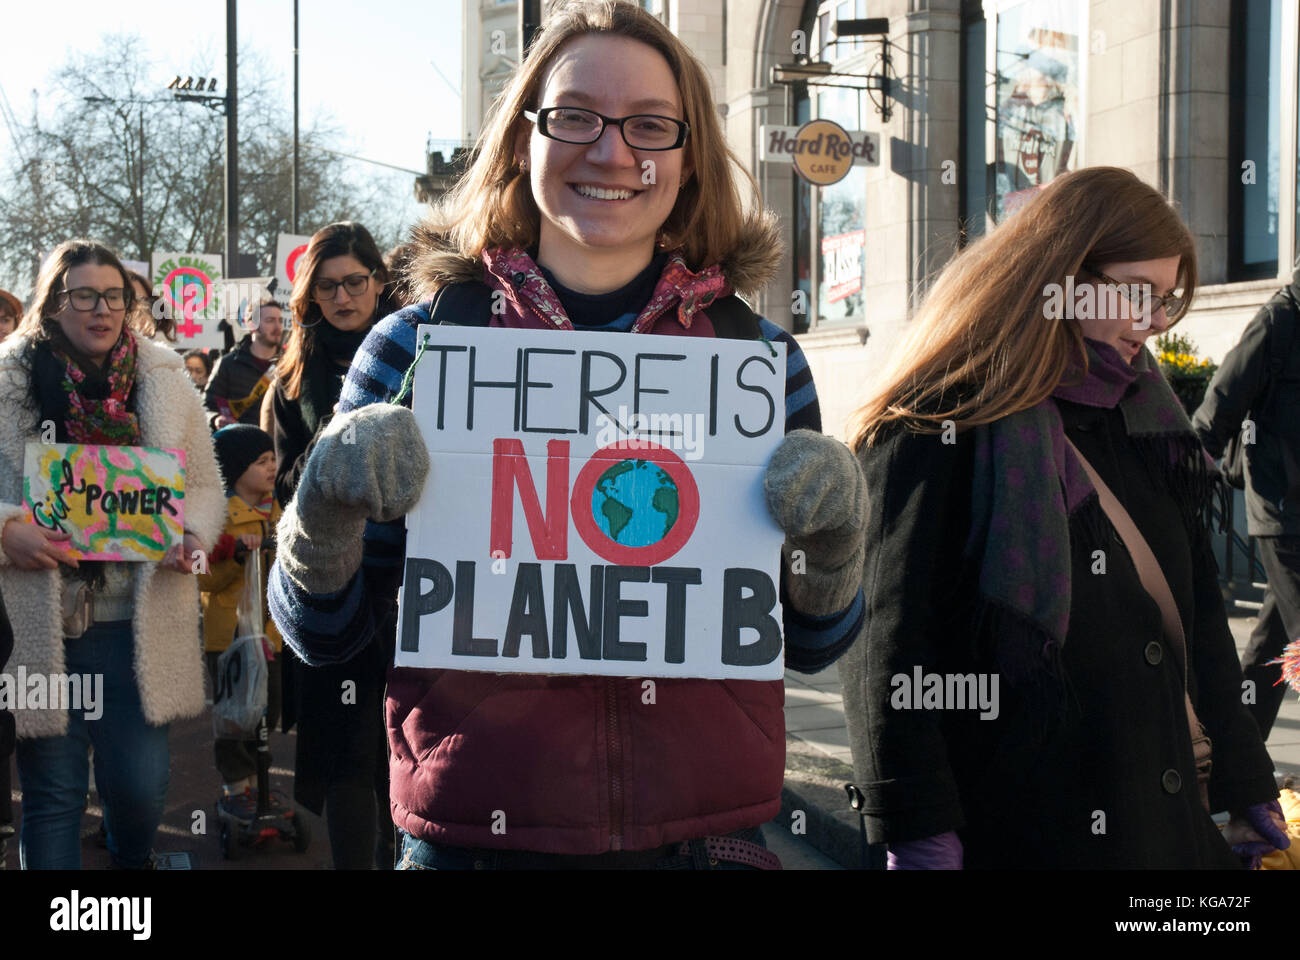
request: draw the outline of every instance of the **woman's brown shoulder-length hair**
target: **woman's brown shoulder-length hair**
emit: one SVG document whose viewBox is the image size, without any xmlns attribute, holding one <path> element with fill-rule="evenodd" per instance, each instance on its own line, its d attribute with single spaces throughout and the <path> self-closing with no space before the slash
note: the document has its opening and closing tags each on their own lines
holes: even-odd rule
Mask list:
<svg viewBox="0 0 1300 960">
<path fill-rule="evenodd" d="M 1178 257 L 1177 280 L 1189 304 L 1198 282 L 1195 242 L 1170 201 L 1130 171 L 1101 165 L 1058 176 L 1030 203 L 957 255 L 944 267 L 895 350 L 873 393 L 856 414 L 850 431 L 854 450 L 873 444 L 883 428 L 895 423 L 917 432 L 938 433 L 947 419 L 960 429 L 988 423 L 1043 402 L 1071 368 L 1087 369 L 1082 331 L 1074 317 L 1048 318 L 1047 302 L 1084 266 Z"/>
<path fill-rule="evenodd" d="M 351 221 L 341 221 L 325 226 L 313 234 L 300 261 L 290 298 L 290 307 L 293 323 L 276 375 L 286 398 L 295 399 L 300 395 L 306 363 L 315 346 L 316 326 L 325 319 L 320 307 L 312 298 L 310 292 L 324 262 L 338 256 L 353 255 L 368 270 L 375 271 L 374 280 L 382 285 L 375 313 L 375 320 L 382 318 L 392 305 L 387 289 L 390 277 L 377 245 L 369 231 L 361 224 Z"/>
<path fill-rule="evenodd" d="M 752 197 L 759 195 L 754 180 L 726 143 L 707 71 L 686 45 L 654 16 L 626 0 L 574 0 L 554 6 L 516 73 L 491 107 L 468 170 L 414 232 L 423 244 L 413 272 L 417 296 L 426 300 L 454 276 L 465 259 L 478 259 L 485 249 L 502 246 L 528 248 L 538 241 L 541 217 L 531 191 L 529 178 L 515 158 L 515 144 L 528 121 L 522 111 L 537 108 L 547 70 L 564 44 L 575 37 L 592 34 L 626 37 L 647 44 L 663 56 L 676 79 L 689 132 L 684 148 L 693 170 L 661 230 L 661 242 L 667 249 L 682 249 L 689 268 L 696 270 L 724 260 L 747 239 L 746 233 L 771 234 L 770 217 L 759 210 L 747 215 L 736 181 L 748 182 Z"/>
</svg>

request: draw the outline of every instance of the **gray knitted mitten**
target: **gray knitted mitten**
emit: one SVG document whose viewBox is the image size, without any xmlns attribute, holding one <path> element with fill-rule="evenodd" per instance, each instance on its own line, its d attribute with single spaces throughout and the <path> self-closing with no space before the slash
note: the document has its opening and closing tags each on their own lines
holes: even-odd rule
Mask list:
<svg viewBox="0 0 1300 960">
<path fill-rule="evenodd" d="M 303 471 L 296 494 L 284 512 L 277 529 L 277 559 L 290 579 L 310 593 L 333 593 L 343 588 L 360 567 L 365 520 L 384 522 L 401 517 L 414 507 L 421 496 L 430 465 L 427 452 L 411 409 L 389 404 L 371 404 L 333 418 L 321 433 Z"/>
<path fill-rule="evenodd" d="M 796 610 L 812 616 L 826 616 L 848 607 L 861 585 L 865 549 L 866 483 L 857 460 L 842 442 L 820 433 L 802 428 L 787 435 L 767 466 L 764 483 L 770 513 L 788 536 L 783 549 L 789 598 Z"/>
</svg>

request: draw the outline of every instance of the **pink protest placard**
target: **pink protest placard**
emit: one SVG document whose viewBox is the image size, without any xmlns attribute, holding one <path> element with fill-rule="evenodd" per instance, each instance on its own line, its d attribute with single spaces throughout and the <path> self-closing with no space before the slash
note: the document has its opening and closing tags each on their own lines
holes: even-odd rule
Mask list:
<svg viewBox="0 0 1300 960">
<path fill-rule="evenodd" d="M 68 532 L 71 550 L 80 560 L 159 561 L 172 545 L 181 541 L 184 527 L 185 451 L 135 446 L 87 445 L 30 442 L 26 446 L 24 470 L 24 502 L 33 521 L 45 529 Z"/>
</svg>

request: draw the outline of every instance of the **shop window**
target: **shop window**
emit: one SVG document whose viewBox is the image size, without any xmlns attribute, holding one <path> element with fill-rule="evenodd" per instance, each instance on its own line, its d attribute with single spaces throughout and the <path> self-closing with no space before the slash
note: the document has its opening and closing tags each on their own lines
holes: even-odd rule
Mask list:
<svg viewBox="0 0 1300 960">
<path fill-rule="evenodd" d="M 1281 28 L 1282 0 L 1234 0 L 1232 7 L 1232 48 L 1230 70 L 1230 145 L 1229 244 L 1229 280 L 1247 280 L 1278 275 L 1279 240 L 1281 133 Z"/>
<path fill-rule="evenodd" d="M 818 238 L 816 251 L 819 258 L 817 302 L 817 324 L 860 322 L 864 319 L 865 229 L 865 186 L 862 176 L 851 174 L 837 183 L 819 188 L 817 203 Z M 848 130 L 861 130 L 860 96 L 857 90 L 821 88 L 818 93 L 818 117 L 835 121 Z"/>
<path fill-rule="evenodd" d="M 1017 4 L 1002 4 L 997 8 L 992 56 L 995 66 L 993 217 L 999 221 L 1019 208 L 1056 176 L 1077 167 L 1078 122 L 1080 117 L 1081 57 L 1085 7 L 1083 0 L 1029 0 Z"/>
</svg>

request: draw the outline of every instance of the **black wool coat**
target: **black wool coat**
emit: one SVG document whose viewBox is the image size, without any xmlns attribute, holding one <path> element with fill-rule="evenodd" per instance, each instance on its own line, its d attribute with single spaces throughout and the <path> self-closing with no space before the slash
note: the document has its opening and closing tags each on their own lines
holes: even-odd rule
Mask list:
<svg viewBox="0 0 1300 960">
<path fill-rule="evenodd" d="M 966 868 L 1232 868 L 1240 866 L 1199 800 L 1179 659 L 1164 638 L 1158 606 L 1144 589 L 1127 551 L 1104 514 L 1077 512 L 1071 523 L 1071 613 L 1059 665 L 1062 689 L 1047 702 L 998 679 L 998 717 L 982 720 L 978 709 L 901 709 L 893 677 L 912 673 L 996 674 L 994 655 L 1000 631 L 1017 628 L 1008 617 L 994 614 L 978 600 L 979 560 L 962 558 L 970 526 L 974 443 L 969 431 L 945 445 L 940 436 L 897 431 L 860 454 L 869 489 L 865 583 L 867 632 L 839 663 L 856 779 L 865 796 L 870 841 L 905 841 L 956 830 L 963 843 Z M 1277 795 L 1267 752 L 1242 700 L 1242 679 L 1206 531 L 1189 532 L 1171 495 L 1151 479 L 1117 409 L 1105 410 L 1060 401 L 1067 434 L 1123 503 L 1153 550 L 1173 591 L 1188 639 L 1190 695 L 1215 747 L 1210 792 L 1213 810 L 1239 810 Z"/>
</svg>

